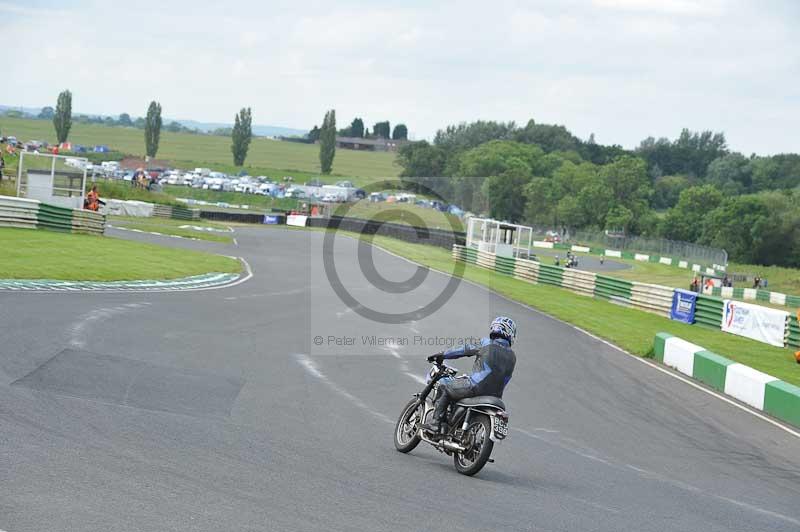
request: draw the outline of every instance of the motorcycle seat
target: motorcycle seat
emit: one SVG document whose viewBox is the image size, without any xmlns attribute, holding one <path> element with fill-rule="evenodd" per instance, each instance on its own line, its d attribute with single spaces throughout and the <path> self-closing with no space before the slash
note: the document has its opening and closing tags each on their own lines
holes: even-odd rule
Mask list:
<svg viewBox="0 0 800 532">
<path fill-rule="evenodd" d="M 504 402 L 500 398 L 493 396 L 476 396 L 463 399 L 457 402 L 458 405 L 467 407 L 482 406 L 489 406 L 498 408 L 505 410 L 506 408 Z"/>
</svg>

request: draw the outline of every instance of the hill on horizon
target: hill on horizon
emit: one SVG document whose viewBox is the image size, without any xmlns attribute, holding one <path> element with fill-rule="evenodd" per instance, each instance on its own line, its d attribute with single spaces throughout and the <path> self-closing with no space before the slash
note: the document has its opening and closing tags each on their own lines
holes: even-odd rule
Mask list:
<svg viewBox="0 0 800 532">
<path fill-rule="evenodd" d="M 252 127 L 253 134 L 257 136 L 275 137 L 284 136 L 304 136 L 308 131 L 308 129 L 300 129 L 282 126 L 254 124 Z M 166 124 L 172 121 L 175 121 L 186 127 L 204 132 L 210 132 L 219 128 L 229 128 L 233 127 L 233 123 L 227 123 L 205 122 L 188 119 L 177 119 L 164 117 L 162 121 Z M 13 110 L 22 112 L 26 118 L 37 118 L 43 107 L 34 107 L 12 106 L 0 104 L 0 113 Z M 86 112 L 74 111 L 73 116 L 82 115 L 105 118 L 107 116 L 117 119 L 120 115 L 106 115 Z M 132 115 L 132 120 L 138 118 Z"/>
</svg>

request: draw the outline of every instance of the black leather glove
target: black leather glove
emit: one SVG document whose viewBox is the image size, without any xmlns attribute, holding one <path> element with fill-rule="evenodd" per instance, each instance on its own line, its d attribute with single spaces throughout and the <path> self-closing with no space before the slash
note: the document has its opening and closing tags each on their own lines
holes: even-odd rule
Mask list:
<svg viewBox="0 0 800 532">
<path fill-rule="evenodd" d="M 435 354 L 428 357 L 427 356 L 427 361 L 432 363 L 435 362 L 438 364 L 442 363 L 444 359 L 444 354 L 440 352 Z"/>
</svg>

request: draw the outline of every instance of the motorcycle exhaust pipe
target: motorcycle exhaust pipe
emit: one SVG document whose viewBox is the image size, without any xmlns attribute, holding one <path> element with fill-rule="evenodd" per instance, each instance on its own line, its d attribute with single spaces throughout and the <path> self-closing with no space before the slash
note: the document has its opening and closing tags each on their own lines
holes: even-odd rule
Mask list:
<svg viewBox="0 0 800 532">
<path fill-rule="evenodd" d="M 440 442 L 441 446 L 450 451 L 457 452 L 465 452 L 466 448 L 453 442 L 445 440 Z"/>
</svg>

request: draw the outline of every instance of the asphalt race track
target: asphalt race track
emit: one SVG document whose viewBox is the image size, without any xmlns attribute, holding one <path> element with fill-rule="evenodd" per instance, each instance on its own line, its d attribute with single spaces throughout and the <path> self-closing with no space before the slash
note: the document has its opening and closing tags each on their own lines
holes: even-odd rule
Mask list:
<svg viewBox="0 0 800 532">
<path fill-rule="evenodd" d="M 253 227 L 237 229 L 238 246 L 137 235 L 121 235 L 242 256 L 253 266 L 254 278 L 233 288 L 198 292 L 141 294 L 87 293 L 0 293 L 0 529 L 10 532 L 75 531 L 385 531 L 389 530 L 698 531 L 798 531 L 800 522 L 800 438 L 561 323 L 463 282 L 443 308 L 415 322 L 391 325 L 363 318 L 358 311 L 413 312 L 441 292 L 449 278 L 430 272 L 418 288 L 403 295 L 365 283 L 356 259 L 356 240 L 337 238 L 333 257 L 343 285 L 362 307 L 348 308 L 334 292 L 323 270 L 322 233 Z M 451 459 L 422 444 L 408 456 L 393 450 L 393 422 L 428 368 L 423 356 L 439 350 L 448 337 L 480 336 L 494 315 L 511 315 L 518 322 L 517 369 L 504 397 L 511 411 L 511 437 L 494 449 L 495 462 L 471 479 L 455 473 Z M 417 266 L 375 249 L 376 271 L 401 287 Z M 469 358 L 457 363 L 466 370 Z"/>
</svg>

